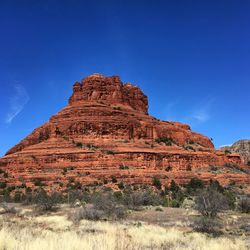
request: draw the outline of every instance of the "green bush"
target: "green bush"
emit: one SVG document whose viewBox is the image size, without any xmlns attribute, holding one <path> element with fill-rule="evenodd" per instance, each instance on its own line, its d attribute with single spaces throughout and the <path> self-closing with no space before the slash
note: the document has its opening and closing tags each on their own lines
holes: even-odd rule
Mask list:
<svg viewBox="0 0 250 250">
<path fill-rule="evenodd" d="M 179 191 L 180 187 L 178 186 L 174 180 L 172 180 L 170 184 L 169 190 L 172 192 L 176 192 Z"/>
<path fill-rule="evenodd" d="M 124 170 L 128 170 L 129 168 L 129 167 L 125 165 L 121 165 L 120 164 L 119 169 Z"/>
<path fill-rule="evenodd" d="M 222 232 L 221 230 L 223 226 L 220 220 L 216 218 L 204 217 L 202 216 L 195 220 L 193 226 L 194 230 L 198 232 L 205 233 L 209 234 L 215 237 L 216 236 L 218 236 L 222 234 Z"/>
<path fill-rule="evenodd" d="M 232 210 L 236 209 L 235 208 L 236 199 L 235 195 L 231 192 L 229 191 L 225 191 L 224 194 L 225 197 L 229 208 Z"/>
<path fill-rule="evenodd" d="M 124 183 L 122 182 L 121 181 L 118 185 L 119 190 L 120 189 L 124 189 Z"/>
<path fill-rule="evenodd" d="M 244 197 L 246 198 L 241 198 L 239 202 L 239 210 L 243 213 L 250 213 L 250 198 L 248 197 Z"/>
<path fill-rule="evenodd" d="M 180 205 L 180 202 L 177 200 L 174 199 L 170 201 L 170 206 L 176 208 L 180 207 L 181 203 Z"/>
<path fill-rule="evenodd" d="M 14 198 L 14 202 L 18 202 L 16 203 L 20 202 L 21 202 L 21 201 L 23 197 L 22 198 L 22 193 L 17 191 L 18 192 L 15 192 L 14 196 L 13 200 Z"/>
<path fill-rule="evenodd" d="M 202 189 L 204 188 L 204 184 L 203 181 L 195 177 L 196 178 L 192 178 L 186 186 L 187 188 L 187 192 L 190 193 L 193 191 L 196 191 L 198 189 Z"/>
<path fill-rule="evenodd" d="M 116 153 L 112 152 L 114 151 L 108 150 L 107 149 L 106 154 L 112 154 L 112 155 Z"/>
<path fill-rule="evenodd" d="M 0 182 L 0 188 L 3 189 L 7 187 L 7 184 L 4 182 Z"/>
<path fill-rule="evenodd" d="M 36 204 L 38 209 L 42 211 L 53 211 L 56 207 L 59 200 L 59 194 L 57 193 L 48 194 L 44 189 L 40 189 L 36 195 L 34 200 Z"/>
<path fill-rule="evenodd" d="M 35 179 L 34 181 L 34 185 L 37 186 L 43 186 L 43 184 L 41 180 L 39 179 Z"/>
<path fill-rule="evenodd" d="M 161 137 L 154 140 L 156 141 L 154 142 L 159 143 L 163 143 L 168 146 L 170 146 L 174 144 L 175 143 L 173 139 L 170 137 Z"/>
<path fill-rule="evenodd" d="M 224 195 L 220 192 L 218 190 L 215 186 L 208 186 L 207 189 L 202 192 L 199 193 L 195 200 L 196 205 L 196 209 L 200 212 L 202 216 L 211 218 L 215 218 L 219 212 L 228 208 L 227 200 L 226 199 Z"/>
<path fill-rule="evenodd" d="M 161 183 L 160 179 L 158 177 L 154 176 L 153 179 L 153 184 L 157 189 L 161 189 L 162 184 Z"/>
<path fill-rule="evenodd" d="M 166 168 L 165 166 L 165 171 L 167 171 L 168 172 L 172 170 L 172 167 L 171 166 L 167 166 Z"/>
<path fill-rule="evenodd" d="M 162 212 L 164 210 L 160 207 L 156 207 L 155 210 L 156 211 L 158 211 Z"/>
<path fill-rule="evenodd" d="M 80 142 L 77 142 L 75 143 L 76 147 L 82 148 L 83 146 L 84 145 Z"/>
<path fill-rule="evenodd" d="M 225 192 L 224 191 L 224 189 L 217 180 L 214 180 L 210 179 L 209 186 L 211 188 L 221 193 Z"/>
<path fill-rule="evenodd" d="M 226 164 L 225 162 L 224 167 L 230 168 L 236 172 L 241 172 L 248 173 L 249 175 L 249 170 L 247 170 L 243 168 L 239 165 L 235 163 L 229 162 L 227 163 Z"/>
<path fill-rule="evenodd" d="M 116 177 L 112 176 L 111 179 L 112 183 L 117 183 L 117 181 Z"/>
<path fill-rule="evenodd" d="M 190 145 L 185 145 L 184 148 L 186 150 L 190 150 L 195 151 L 195 149 Z"/>
</svg>

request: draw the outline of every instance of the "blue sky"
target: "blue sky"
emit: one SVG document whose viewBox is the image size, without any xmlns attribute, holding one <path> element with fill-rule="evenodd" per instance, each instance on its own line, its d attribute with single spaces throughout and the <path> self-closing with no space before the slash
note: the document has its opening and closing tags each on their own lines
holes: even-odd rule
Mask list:
<svg viewBox="0 0 250 250">
<path fill-rule="evenodd" d="M 250 118 L 249 114 L 250 92 L 250 1 L 235 0 L 197 1 L 193 0 L 139 1 L 57 1 L 53 0 L 33 1 L 0 1 L 0 87 L 1 91 L 0 106 L 0 156 L 30 133 L 33 129 L 47 121 L 49 117 L 65 106 L 72 91 L 72 83 L 90 74 L 96 72 L 108 75 L 120 75 L 122 80 L 138 84 L 149 97 L 149 112 L 155 117 L 166 120 L 175 120 L 190 124 L 193 130 L 213 138 L 216 147 L 234 142 L 239 139 L 250 139 Z"/>
</svg>

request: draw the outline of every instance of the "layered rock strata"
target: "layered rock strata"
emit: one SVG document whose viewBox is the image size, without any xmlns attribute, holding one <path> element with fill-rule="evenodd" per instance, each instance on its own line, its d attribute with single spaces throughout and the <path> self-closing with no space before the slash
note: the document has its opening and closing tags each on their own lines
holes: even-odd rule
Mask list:
<svg viewBox="0 0 250 250">
<path fill-rule="evenodd" d="M 106 185 L 115 186 L 114 181 L 133 184 L 151 184 L 154 176 L 158 177 L 163 185 L 168 185 L 172 179 L 181 184 L 187 183 L 193 176 L 208 181 L 215 178 L 223 184 L 248 184 L 250 180 L 247 166 L 243 164 L 238 154 L 230 154 L 215 150 L 213 144 L 209 138 L 198 133 L 193 132 L 188 125 L 170 121 L 162 121 L 148 115 L 148 98 L 138 87 L 129 83 L 123 84 L 118 76 L 106 77 L 99 74 L 94 74 L 73 85 L 73 93 L 67 106 L 50 118 L 48 122 L 36 129 L 32 133 L 11 149 L 0 160 L 0 181 L 5 183 L 9 186 L 18 186 L 24 184 L 34 188 L 38 179 L 47 189 L 59 190 L 74 182 L 78 182 L 84 185 Z"/>
</svg>

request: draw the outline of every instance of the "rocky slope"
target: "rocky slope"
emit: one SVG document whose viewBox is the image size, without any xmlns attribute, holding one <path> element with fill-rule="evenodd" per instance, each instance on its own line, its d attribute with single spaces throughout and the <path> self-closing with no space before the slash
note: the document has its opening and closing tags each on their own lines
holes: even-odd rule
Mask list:
<svg viewBox="0 0 250 250">
<path fill-rule="evenodd" d="M 240 140 L 236 142 L 231 146 L 227 146 L 219 148 L 225 152 L 230 153 L 235 153 L 240 154 L 240 155 L 245 163 L 246 164 L 250 165 L 250 140 Z"/>
<path fill-rule="evenodd" d="M 161 180 L 162 184 L 167 185 L 172 179 L 181 184 L 188 182 L 193 176 L 207 181 L 213 178 L 226 185 L 232 182 L 239 184 L 245 184 L 249 183 L 248 167 L 243 164 L 238 154 L 227 154 L 221 151 L 217 151 L 208 137 L 191 131 L 189 126 L 178 122 L 162 121 L 148 115 L 148 99 L 139 88 L 129 83 L 123 84 L 118 76 L 106 77 L 99 74 L 94 74 L 73 85 L 73 93 L 69 100 L 69 104 L 43 125 L 35 130 L 18 144 L 8 151 L 4 157 L 0 159 L 0 182 L 8 186 L 17 186 L 21 187 L 25 185 L 31 187 L 42 183 L 46 189 L 60 190 L 73 183 L 80 183 L 84 185 L 106 185 L 113 186 L 120 182 L 136 184 L 152 184 L 152 178 L 155 176 Z"/>
</svg>

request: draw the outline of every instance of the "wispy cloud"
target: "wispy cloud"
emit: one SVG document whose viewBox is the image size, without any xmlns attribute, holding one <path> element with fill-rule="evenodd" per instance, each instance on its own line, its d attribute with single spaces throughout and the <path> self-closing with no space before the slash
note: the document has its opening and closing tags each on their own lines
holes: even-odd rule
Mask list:
<svg viewBox="0 0 250 250">
<path fill-rule="evenodd" d="M 209 115 L 207 110 L 197 110 L 199 111 L 195 111 L 192 115 L 191 117 L 200 123 L 202 123 L 208 121 L 210 119 L 210 115 Z"/>
<path fill-rule="evenodd" d="M 5 123 L 10 124 L 15 117 L 21 112 L 26 104 L 29 100 L 29 96 L 27 92 L 24 87 L 20 84 L 16 84 L 14 87 L 14 92 L 10 99 L 10 103 L 9 110 L 5 119 Z"/>
<path fill-rule="evenodd" d="M 226 144 L 224 145 L 220 145 L 219 148 L 224 147 L 229 147 L 233 145 L 231 144 Z"/>
<path fill-rule="evenodd" d="M 197 106 L 191 111 L 189 116 L 188 120 L 192 123 L 198 124 L 207 122 L 211 117 L 211 111 L 212 105 L 214 101 L 214 99 L 210 98 L 206 98 Z"/>
</svg>

